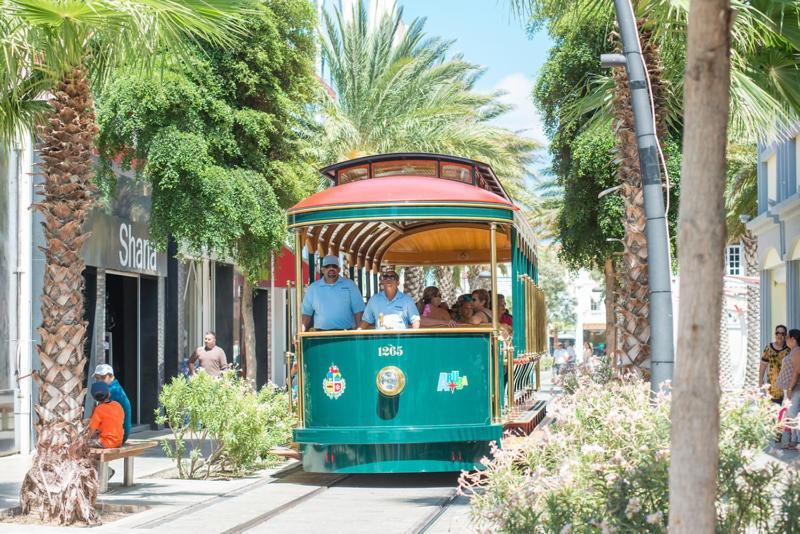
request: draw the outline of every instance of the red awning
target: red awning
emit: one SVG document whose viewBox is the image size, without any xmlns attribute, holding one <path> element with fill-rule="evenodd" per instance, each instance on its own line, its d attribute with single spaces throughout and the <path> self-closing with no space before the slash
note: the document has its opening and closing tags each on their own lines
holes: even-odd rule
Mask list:
<svg viewBox="0 0 800 534">
<path fill-rule="evenodd" d="M 315 208 L 340 206 L 350 204 L 377 203 L 429 203 L 444 202 L 449 203 L 490 204 L 513 207 L 513 204 L 501 196 L 472 185 L 446 179 L 415 176 L 395 176 L 382 178 L 373 178 L 329 188 L 304 199 L 289 210 L 290 213 Z"/>
<path fill-rule="evenodd" d="M 274 271 L 273 275 L 276 288 L 286 288 L 287 281 L 295 281 L 295 256 L 292 251 L 283 246 L 281 250 L 274 260 Z M 302 264 L 303 276 L 304 281 L 308 280 L 309 272 L 309 267 L 307 261 L 303 260 Z M 258 287 L 263 288 L 270 288 L 271 282 L 270 277 L 258 281 Z"/>
</svg>

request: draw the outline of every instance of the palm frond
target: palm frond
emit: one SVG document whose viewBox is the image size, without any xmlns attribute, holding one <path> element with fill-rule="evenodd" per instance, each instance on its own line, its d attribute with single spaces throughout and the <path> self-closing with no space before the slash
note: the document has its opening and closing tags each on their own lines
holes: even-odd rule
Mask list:
<svg viewBox="0 0 800 534">
<path fill-rule="evenodd" d="M 483 69 L 458 55 L 449 55 L 453 42 L 425 35 L 423 19 L 414 19 L 404 31 L 400 31 L 401 10 L 395 10 L 387 14 L 370 29 L 365 4 L 357 1 L 349 18 L 338 12 L 323 14 L 320 43 L 337 97 L 325 103 L 323 111 L 325 118 L 320 141 L 320 159 L 325 162 L 339 161 L 362 155 L 400 151 L 421 151 L 449 153 L 482 160 L 492 165 L 512 195 L 520 202 L 526 202 L 528 194 L 524 183 L 538 143 L 497 126 L 491 122 L 511 109 L 499 100 L 501 93 L 487 94 L 473 90 Z"/>
</svg>

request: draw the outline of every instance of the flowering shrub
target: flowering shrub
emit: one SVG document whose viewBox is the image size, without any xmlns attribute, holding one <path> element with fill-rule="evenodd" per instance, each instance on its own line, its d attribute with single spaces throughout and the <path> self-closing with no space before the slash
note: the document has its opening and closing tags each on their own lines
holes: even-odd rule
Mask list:
<svg viewBox="0 0 800 534">
<path fill-rule="evenodd" d="M 191 378 L 179 376 L 163 388 L 159 397 L 160 409 L 156 411 L 156 423 L 168 425 L 172 432 L 172 438 L 162 440 L 162 447 L 168 457 L 175 461 L 180 478 L 207 478 L 211 475 L 221 473 L 238 474 L 263 462 L 275 461 L 268 453 L 270 447 L 290 441 L 293 419 L 288 415 L 287 394 L 268 384 L 257 394 L 248 382 L 238 377 L 236 371 L 227 371 L 218 380 L 202 372 Z"/>
<path fill-rule="evenodd" d="M 670 427 L 669 412 L 670 396 L 664 392 L 651 402 L 648 384 L 640 382 L 598 384 L 586 377 L 579 377 L 580 386 L 573 393 L 556 400 L 552 411 L 557 421 L 544 429 L 542 435 L 528 439 L 517 450 L 494 450 L 494 459 L 485 461 L 486 471 L 461 476 L 461 489 L 471 495 L 473 519 L 480 531 L 569 533 L 574 532 L 666 532 L 668 519 L 668 480 Z M 753 394 L 724 395 L 721 405 L 720 465 L 717 504 L 719 532 L 743 532 L 749 529 L 764 532 L 796 532 L 800 523 L 800 478 L 783 465 L 753 461 L 774 433 L 774 410 L 761 395 Z"/>
</svg>

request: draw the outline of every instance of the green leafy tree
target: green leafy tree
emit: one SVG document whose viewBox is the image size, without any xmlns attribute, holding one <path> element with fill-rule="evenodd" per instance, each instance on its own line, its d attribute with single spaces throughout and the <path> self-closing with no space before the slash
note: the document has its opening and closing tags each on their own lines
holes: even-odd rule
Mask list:
<svg viewBox="0 0 800 534">
<path fill-rule="evenodd" d="M 37 453 L 20 489 L 22 513 L 37 513 L 44 519 L 66 523 L 99 521 L 94 506 L 98 485 L 94 462 L 87 456 L 88 438 L 83 422 L 86 323 L 83 319 L 83 269 L 80 248 L 88 236 L 81 228 L 93 201 L 92 158 L 96 133 L 93 87 L 99 87 L 110 70 L 121 64 L 150 68 L 153 50 L 169 50 L 180 55 L 190 40 L 201 39 L 219 44 L 230 44 L 240 33 L 240 19 L 246 4 L 240 0 L 95 0 L 91 2 L 55 0 L 3 0 L 0 6 L 0 140 L 4 142 L 37 126 L 43 183 L 42 198 L 35 206 L 44 217 L 45 257 L 42 308 L 41 342 L 37 346 L 41 368 L 32 375 L 39 387 L 39 400 L 36 406 Z M 46 93 L 48 102 L 37 101 Z"/>
<path fill-rule="evenodd" d="M 208 250 L 232 259 L 245 276 L 243 307 L 247 377 L 254 379 L 256 371 L 254 327 L 252 311 L 252 284 L 269 266 L 270 253 L 279 249 L 286 240 L 286 219 L 284 209 L 313 191 L 317 184 L 314 160 L 301 133 L 318 86 L 313 74 L 315 12 L 306 0 L 267 0 L 259 3 L 256 13 L 244 22 L 248 37 L 233 46 L 220 47 L 203 43 L 192 53 L 186 66 L 172 65 L 160 78 L 144 79 L 128 75 L 119 77 L 102 95 L 99 108 L 99 149 L 104 161 L 104 177 L 113 185 L 112 160 L 121 153 L 123 168 L 133 167 L 152 187 L 151 235 L 163 249 L 170 237 L 187 246 L 197 256 Z"/>
<path fill-rule="evenodd" d="M 568 294 L 567 285 L 569 273 L 564 264 L 559 261 L 556 252 L 553 247 L 545 246 L 540 246 L 538 250 L 539 268 L 539 279 L 540 287 L 544 293 L 547 306 L 547 321 L 555 344 L 558 338 L 558 333 L 575 327 L 576 321 L 576 300 Z"/>
</svg>

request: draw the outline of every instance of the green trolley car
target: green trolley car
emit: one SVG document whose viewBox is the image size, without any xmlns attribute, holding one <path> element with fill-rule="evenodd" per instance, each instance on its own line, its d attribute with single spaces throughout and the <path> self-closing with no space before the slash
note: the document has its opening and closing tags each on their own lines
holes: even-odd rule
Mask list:
<svg viewBox="0 0 800 534">
<path fill-rule="evenodd" d="M 287 353 L 288 369 L 296 368 L 297 401 L 292 406 L 300 419 L 293 438 L 300 448 L 305 470 L 314 472 L 365 473 L 454 471 L 481 468 L 480 459 L 489 453 L 491 441 L 500 445 L 505 427 L 513 426 L 531 406 L 539 381 L 538 357 L 546 350 L 544 300 L 538 285 L 536 248 L 533 233 L 488 165 L 468 159 L 441 155 L 403 153 L 355 159 L 324 168 L 321 172 L 333 185 L 289 209 L 289 225 L 295 236 L 296 277 L 290 307 L 294 351 Z M 483 325 L 390 330 L 303 331 L 300 311 L 304 284 L 315 280 L 315 258 L 330 254 L 344 258 L 344 274 L 356 282 L 366 298 L 378 290 L 378 274 L 383 266 L 491 265 L 492 323 Z M 513 334 L 501 327 L 497 309 L 499 263 L 510 263 Z M 305 246 L 309 259 L 309 278 L 304 280 L 301 253 Z"/>
</svg>

